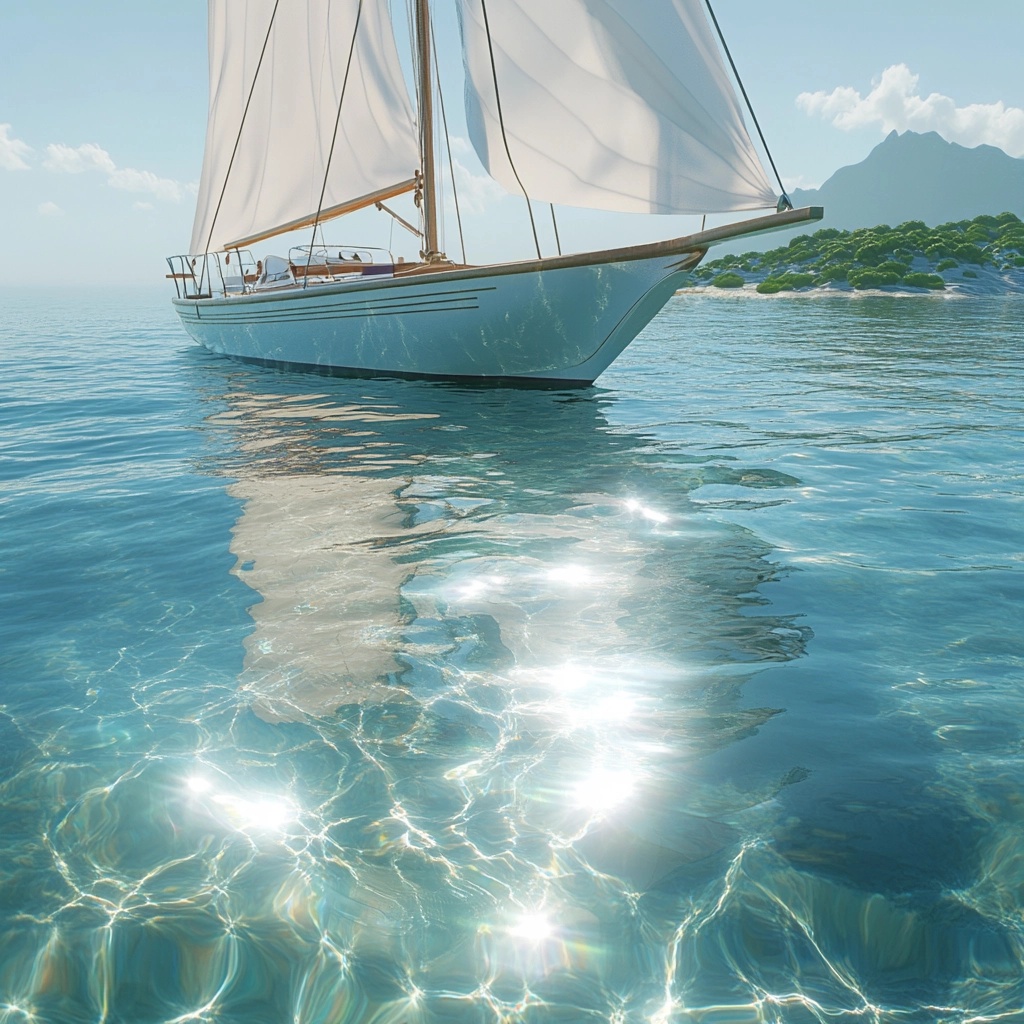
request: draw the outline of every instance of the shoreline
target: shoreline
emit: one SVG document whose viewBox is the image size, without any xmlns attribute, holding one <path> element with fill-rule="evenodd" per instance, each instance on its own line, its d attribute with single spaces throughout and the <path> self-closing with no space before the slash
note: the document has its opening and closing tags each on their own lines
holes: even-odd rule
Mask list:
<svg viewBox="0 0 1024 1024">
<path fill-rule="evenodd" d="M 761 299 L 844 296 L 851 298 L 885 295 L 904 298 L 931 297 L 943 299 L 986 298 L 1024 296 L 1024 270 L 1001 271 L 988 267 L 971 268 L 977 276 L 963 279 L 963 267 L 941 274 L 946 286 L 941 290 L 895 284 L 857 290 L 848 283 L 834 281 L 768 293 L 759 293 L 755 288 L 770 275 L 746 272 L 739 275 L 746 278 L 741 286 L 728 287 L 716 286 L 711 282 L 693 281 L 676 290 L 675 295 L 707 295 Z"/>
</svg>

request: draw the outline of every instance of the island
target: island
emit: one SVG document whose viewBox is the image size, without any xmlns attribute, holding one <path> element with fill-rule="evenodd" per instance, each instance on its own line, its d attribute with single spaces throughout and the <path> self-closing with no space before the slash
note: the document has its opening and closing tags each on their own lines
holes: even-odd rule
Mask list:
<svg viewBox="0 0 1024 1024">
<path fill-rule="evenodd" d="M 868 290 L 923 294 L 948 291 L 965 294 L 1024 293 L 1024 224 L 1015 214 L 1007 212 L 929 227 L 923 221 L 907 221 L 893 228 L 886 224 L 849 231 L 828 228 L 793 238 L 787 245 L 769 251 L 727 255 L 703 264 L 691 273 L 682 291 L 697 289 L 744 290 L 764 295 L 823 292 L 862 292 Z"/>
</svg>

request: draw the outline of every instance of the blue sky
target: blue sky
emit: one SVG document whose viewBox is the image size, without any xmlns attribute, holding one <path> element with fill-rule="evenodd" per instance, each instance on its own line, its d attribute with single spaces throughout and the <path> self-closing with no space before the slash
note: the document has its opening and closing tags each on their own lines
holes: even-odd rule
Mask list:
<svg viewBox="0 0 1024 1024">
<path fill-rule="evenodd" d="M 202 156 L 206 105 L 206 3 L 202 0 L 159 3 L 118 0 L 35 0 L 2 5 L 0 30 L 0 283 L 41 283 L 72 272 L 87 284 L 160 282 L 166 269 L 162 259 L 187 247 Z M 1024 78 L 1019 69 L 1024 43 L 1024 0 L 981 0 L 969 5 L 951 0 L 867 0 L 824 4 L 810 0 L 714 0 L 715 10 L 787 187 L 818 185 L 840 166 L 860 161 L 890 129 L 934 130 L 963 145 L 992 144 L 1024 157 Z M 457 139 L 454 149 L 470 206 L 466 224 L 470 260 L 528 255 L 528 234 L 520 219 L 521 202 L 502 195 L 481 177 L 470 149 Z M 635 218 L 564 210 L 562 240 L 571 249 L 672 236 L 693 226 L 689 218 Z M 390 244 L 391 229 L 378 214 L 365 214 L 333 231 L 338 241 Z M 447 96 L 458 96 L 458 57 L 442 49 Z M 439 30 L 454 24 L 451 15 L 438 10 Z"/>
</svg>

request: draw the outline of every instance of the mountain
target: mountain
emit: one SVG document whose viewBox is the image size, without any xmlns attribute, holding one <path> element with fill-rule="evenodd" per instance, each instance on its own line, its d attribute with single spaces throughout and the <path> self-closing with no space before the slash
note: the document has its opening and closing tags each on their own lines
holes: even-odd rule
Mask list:
<svg viewBox="0 0 1024 1024">
<path fill-rule="evenodd" d="M 839 169 L 817 190 L 796 190 L 790 195 L 795 206 L 823 205 L 826 218 L 821 226 L 848 229 L 886 224 L 894 226 L 909 220 L 921 220 L 930 226 L 1008 211 L 1024 217 L 1024 160 L 1010 157 L 1000 149 L 986 145 L 970 148 L 946 141 L 935 132 L 920 134 L 908 131 L 900 134 L 893 130 L 862 162 Z"/>
</svg>

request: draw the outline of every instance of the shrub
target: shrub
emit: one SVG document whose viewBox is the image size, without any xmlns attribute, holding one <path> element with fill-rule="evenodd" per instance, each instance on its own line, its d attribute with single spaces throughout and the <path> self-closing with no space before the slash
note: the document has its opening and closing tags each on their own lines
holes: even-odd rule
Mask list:
<svg viewBox="0 0 1024 1024">
<path fill-rule="evenodd" d="M 796 236 L 785 245 L 762 253 L 749 252 L 740 257 L 724 257 L 702 268 L 699 279 L 708 284 L 723 271 L 739 269 L 748 272 L 755 269 L 766 278 L 767 293 L 806 286 L 796 275 L 812 269 L 817 274 L 805 282 L 813 284 L 857 278 L 863 287 L 884 286 L 892 276 L 905 279 L 915 259 L 924 256 L 937 266 L 937 272 L 955 270 L 967 264 L 1020 266 L 1016 260 L 1024 255 L 1024 222 L 1015 214 L 1007 212 L 994 216 L 983 216 L 930 228 L 921 221 L 906 221 L 894 229 L 886 225 L 845 231 L 835 228 L 823 228 L 813 234 Z M 865 277 L 863 271 L 871 271 L 882 277 Z"/>
<path fill-rule="evenodd" d="M 967 269 L 969 270 L 964 270 L 962 276 L 969 279 L 976 279 L 978 276 L 977 272 Z"/>
<path fill-rule="evenodd" d="M 907 263 L 900 261 L 889 260 L 876 266 L 872 269 L 880 273 L 891 273 L 901 277 L 907 272 L 909 268 Z"/>
<path fill-rule="evenodd" d="M 991 258 L 984 251 L 974 244 L 968 243 L 956 246 L 953 253 L 961 262 L 965 262 L 980 265 L 991 262 Z"/>
<path fill-rule="evenodd" d="M 815 283 L 815 278 L 814 274 L 797 272 L 784 275 L 784 277 L 787 281 L 788 287 L 793 288 L 800 288 L 810 286 Z"/>
<path fill-rule="evenodd" d="M 836 263 L 825 267 L 819 272 L 818 279 L 821 283 L 846 281 L 850 268 L 849 263 Z"/>
<path fill-rule="evenodd" d="M 943 290 L 945 287 L 945 283 L 942 277 L 937 274 L 916 272 L 907 274 L 903 279 L 904 285 L 924 288 L 936 290 Z"/>
<path fill-rule="evenodd" d="M 770 277 L 757 286 L 757 291 L 762 294 L 772 294 L 785 290 L 793 290 L 814 284 L 816 279 L 813 274 L 789 272 Z"/>
<path fill-rule="evenodd" d="M 840 259 L 843 260 L 852 260 L 854 257 L 854 252 L 852 248 L 847 245 L 839 243 L 834 243 L 825 247 L 822 252 L 824 258 L 830 260 Z"/>
<path fill-rule="evenodd" d="M 848 276 L 849 283 L 856 289 L 876 288 L 891 285 L 901 284 L 901 276 L 891 272 L 882 272 L 870 267 L 859 270 L 852 271 Z"/>
<path fill-rule="evenodd" d="M 1003 232 L 998 239 L 998 243 L 1001 247 L 1005 248 L 1024 249 L 1024 231 L 1017 226 L 1012 226 Z"/>
<path fill-rule="evenodd" d="M 727 272 L 718 275 L 711 282 L 712 286 L 720 288 L 738 288 L 743 286 L 745 282 L 741 275 L 733 272 Z"/>
<path fill-rule="evenodd" d="M 964 237 L 968 242 L 986 244 L 992 239 L 996 232 L 990 230 L 979 223 L 975 223 L 966 231 Z"/>
<path fill-rule="evenodd" d="M 857 261 L 867 266 L 873 266 L 881 260 L 887 253 L 887 248 L 881 242 L 875 241 L 869 241 L 857 248 L 854 255 Z"/>
</svg>

